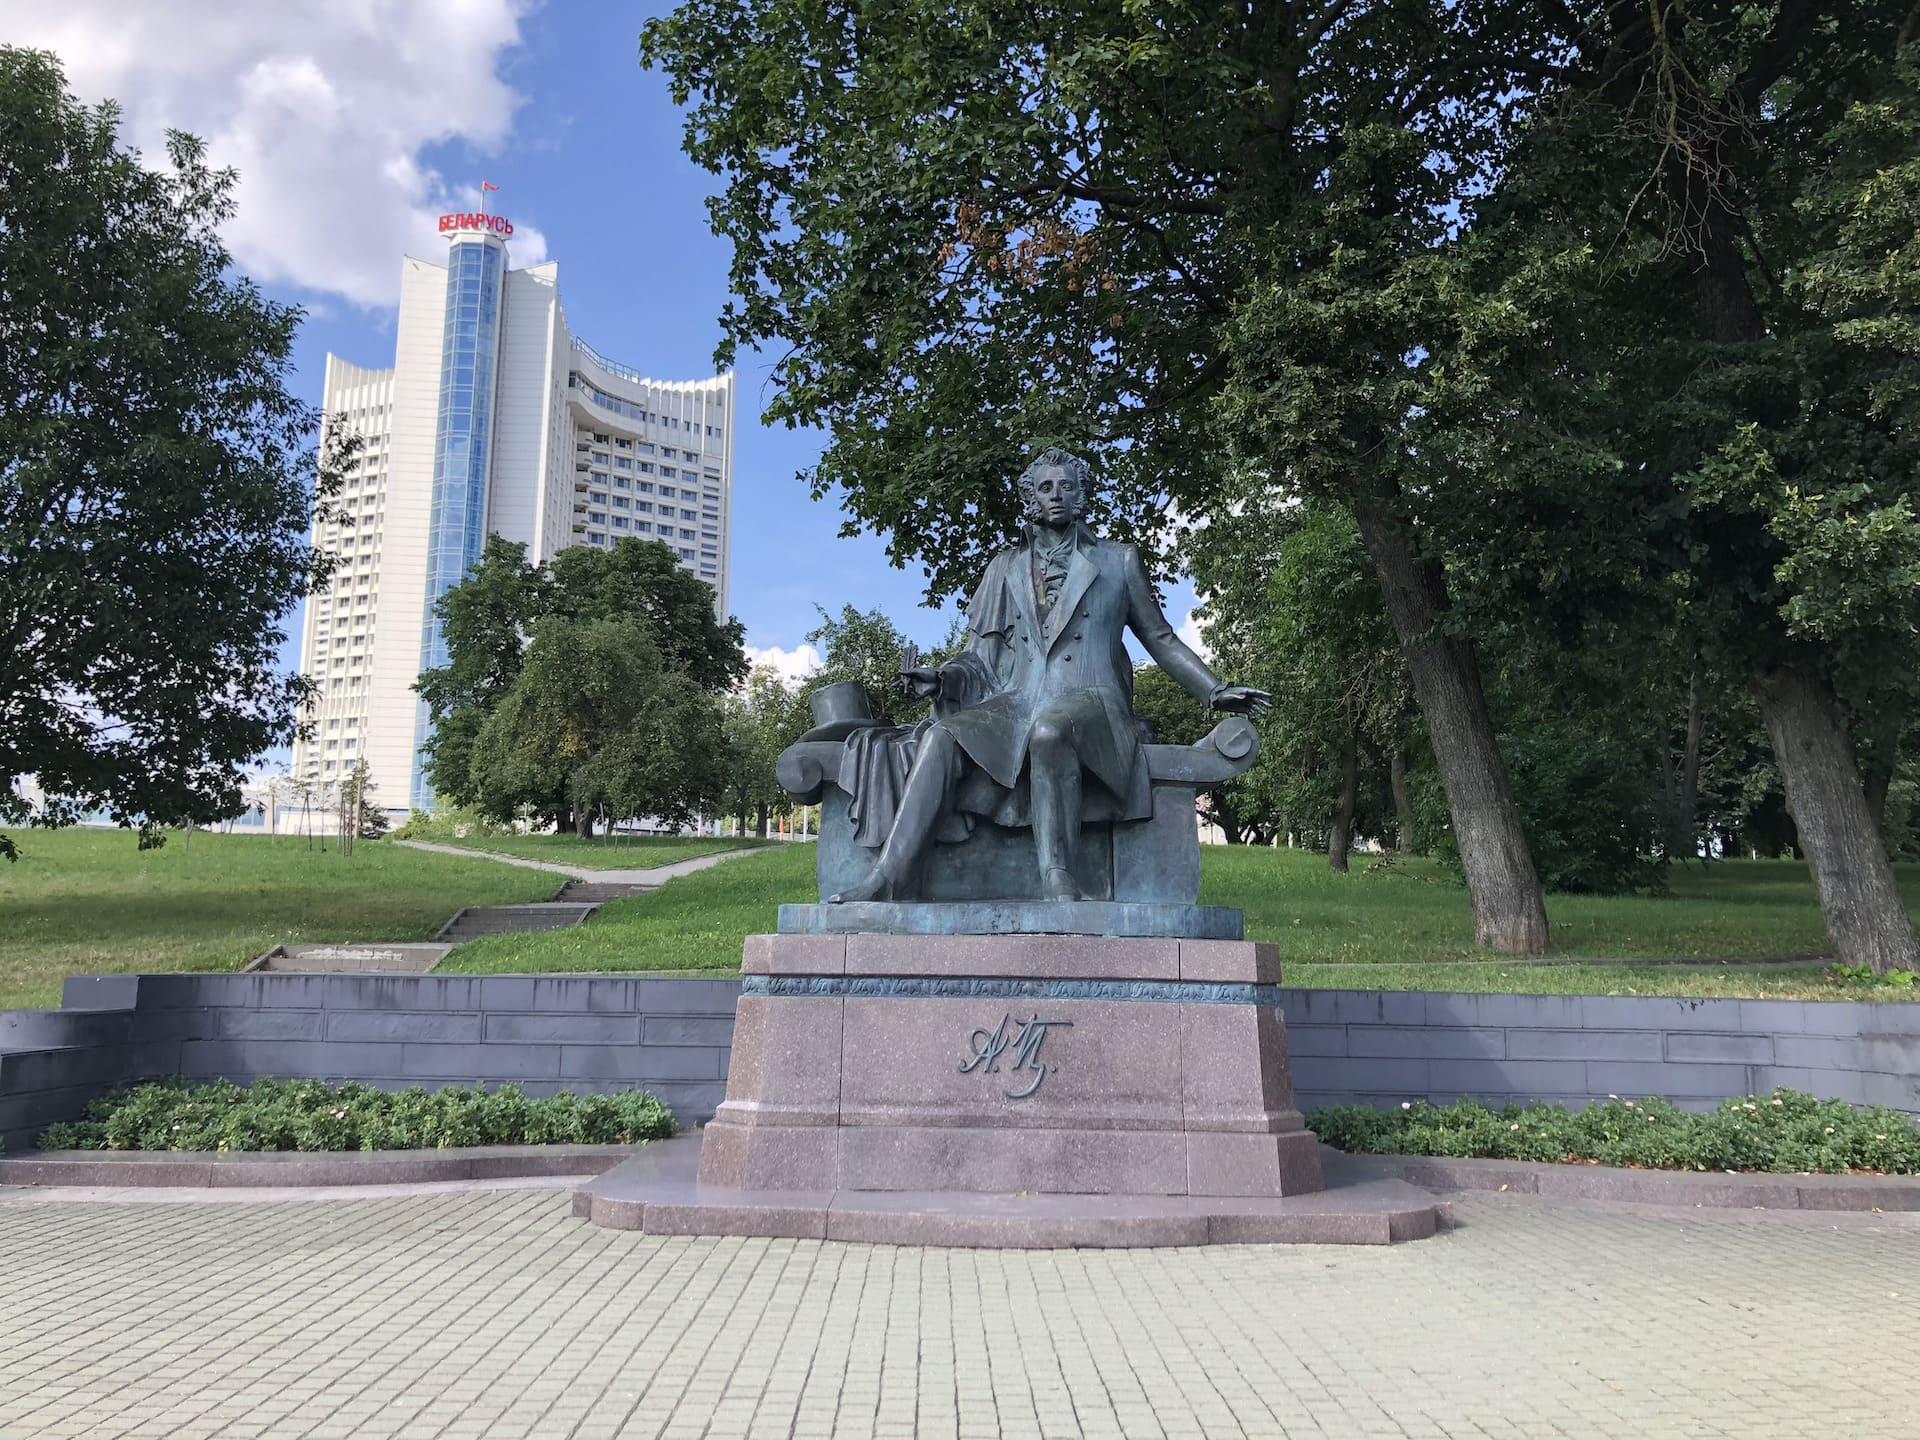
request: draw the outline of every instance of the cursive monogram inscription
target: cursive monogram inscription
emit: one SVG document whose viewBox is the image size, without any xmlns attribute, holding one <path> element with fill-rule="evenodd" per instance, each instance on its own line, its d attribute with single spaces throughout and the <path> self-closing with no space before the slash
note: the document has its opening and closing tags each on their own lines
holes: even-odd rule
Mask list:
<svg viewBox="0 0 1920 1440">
<path fill-rule="evenodd" d="M 1028 1070 L 1033 1077 L 1024 1089 L 1004 1091 L 1008 1099 L 1023 1099 L 1033 1096 L 1053 1069 L 1040 1059 L 1041 1049 L 1049 1029 L 1056 1027 L 1070 1028 L 1073 1021 L 1043 1020 L 1036 1015 L 1014 1022 L 1009 1011 L 993 1030 L 981 1028 L 971 1031 L 968 1042 L 970 1058 L 958 1065 L 960 1073 L 999 1073 L 1001 1059 L 1011 1047 L 1013 1054 L 1008 1073 Z M 1010 1023 L 1018 1028 L 1009 1036 Z"/>
</svg>

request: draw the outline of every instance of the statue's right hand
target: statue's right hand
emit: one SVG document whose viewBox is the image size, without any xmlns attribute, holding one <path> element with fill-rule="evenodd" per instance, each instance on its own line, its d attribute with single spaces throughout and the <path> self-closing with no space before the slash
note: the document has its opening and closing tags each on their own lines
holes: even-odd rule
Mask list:
<svg viewBox="0 0 1920 1440">
<path fill-rule="evenodd" d="M 902 669 L 900 673 L 903 685 L 907 692 L 917 698 L 932 698 L 938 696 L 941 689 L 940 675 L 937 667 L 918 666 Z"/>
</svg>

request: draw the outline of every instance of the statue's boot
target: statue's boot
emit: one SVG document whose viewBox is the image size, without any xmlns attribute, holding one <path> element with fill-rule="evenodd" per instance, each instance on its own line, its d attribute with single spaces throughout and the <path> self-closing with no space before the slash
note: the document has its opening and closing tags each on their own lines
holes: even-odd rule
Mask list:
<svg viewBox="0 0 1920 1440">
<path fill-rule="evenodd" d="M 859 883 L 828 897 L 828 904 L 855 903 L 873 901 L 891 901 L 898 898 L 897 887 L 884 861 L 877 864 L 867 878 Z"/>
<path fill-rule="evenodd" d="M 1042 887 L 1045 898 L 1051 901 L 1081 901 L 1087 898 L 1078 885 L 1071 871 L 1061 866 L 1047 867 L 1043 874 Z"/>
</svg>

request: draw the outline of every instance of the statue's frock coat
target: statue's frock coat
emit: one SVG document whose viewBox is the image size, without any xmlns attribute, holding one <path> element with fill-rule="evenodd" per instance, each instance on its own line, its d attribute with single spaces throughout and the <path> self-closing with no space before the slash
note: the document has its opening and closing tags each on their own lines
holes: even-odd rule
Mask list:
<svg viewBox="0 0 1920 1440">
<path fill-rule="evenodd" d="M 1087 795 L 1087 818 L 1140 819 L 1151 814 L 1150 784 L 1131 707 L 1133 667 L 1123 636 L 1130 626 L 1156 659 L 1188 688 L 1204 695 L 1218 682 L 1174 633 L 1155 598 L 1136 547 L 1098 538 L 1079 525 L 1071 562 L 1052 607 L 1044 609 L 1035 587 L 1031 545 L 1024 542 L 993 557 L 968 607 L 969 649 L 943 668 L 938 721 L 997 789 L 991 804 L 978 786 L 963 787 L 958 808 L 1014 824 L 1026 824 L 1024 772 L 1034 724 L 1045 716 L 1069 730 L 1083 766 L 1107 792 Z"/>
</svg>

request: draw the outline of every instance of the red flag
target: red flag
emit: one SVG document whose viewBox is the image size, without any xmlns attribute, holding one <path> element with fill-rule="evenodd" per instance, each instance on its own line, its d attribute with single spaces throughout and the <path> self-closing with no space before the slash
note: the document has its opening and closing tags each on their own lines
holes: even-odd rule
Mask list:
<svg viewBox="0 0 1920 1440">
<path fill-rule="evenodd" d="M 484 180 L 483 179 L 482 186 L 483 191 L 498 191 L 500 187 Z"/>
</svg>

